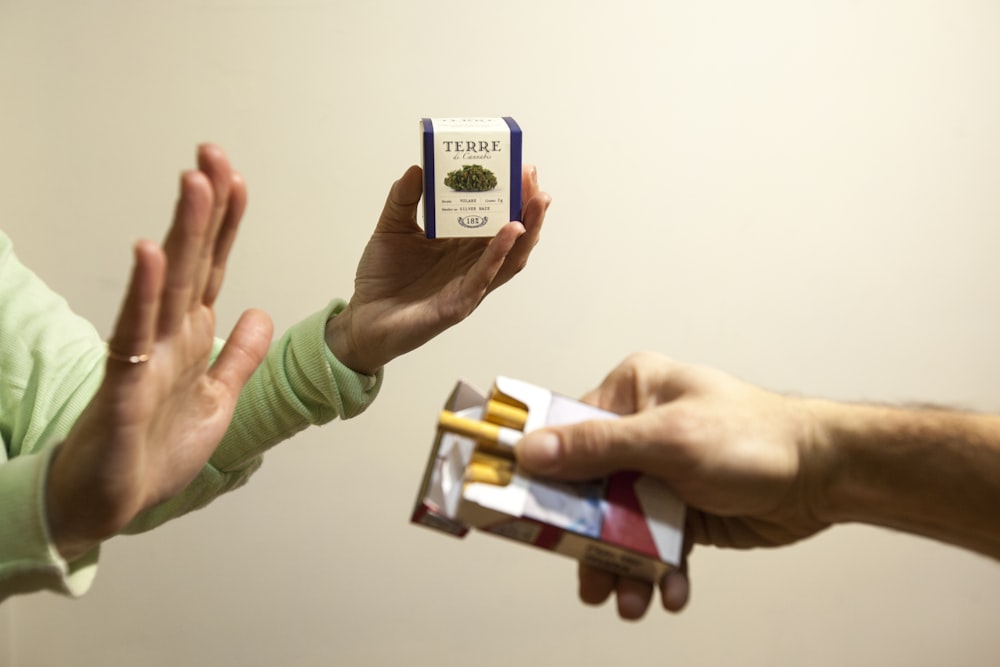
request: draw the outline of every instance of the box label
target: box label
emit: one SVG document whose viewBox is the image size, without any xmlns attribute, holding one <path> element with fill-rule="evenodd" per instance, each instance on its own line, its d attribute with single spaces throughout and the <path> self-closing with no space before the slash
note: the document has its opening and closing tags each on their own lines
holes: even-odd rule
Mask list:
<svg viewBox="0 0 1000 667">
<path fill-rule="evenodd" d="M 520 218 L 521 198 L 521 130 L 512 118 L 426 118 L 422 120 L 424 185 L 424 228 L 428 238 L 493 236 L 505 223 Z"/>
</svg>

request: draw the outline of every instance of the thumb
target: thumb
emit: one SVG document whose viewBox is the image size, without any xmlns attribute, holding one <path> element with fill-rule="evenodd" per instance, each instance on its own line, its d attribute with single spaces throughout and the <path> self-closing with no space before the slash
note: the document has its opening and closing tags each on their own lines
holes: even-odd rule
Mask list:
<svg viewBox="0 0 1000 667">
<path fill-rule="evenodd" d="M 516 445 L 515 452 L 519 465 L 528 472 L 555 478 L 575 480 L 590 479 L 605 476 L 616 471 L 626 469 L 642 469 L 646 455 L 629 418 L 594 420 L 571 425 L 536 430 L 528 434 Z"/>
<path fill-rule="evenodd" d="M 269 316 L 261 310 L 249 309 L 240 317 L 210 370 L 210 375 L 227 386 L 234 396 L 238 395 L 255 370 L 262 362 L 268 350 L 273 332 L 273 324 Z"/>
<path fill-rule="evenodd" d="M 418 226 L 416 222 L 416 215 L 417 207 L 423 192 L 422 170 L 419 166 L 413 165 L 393 184 L 385 202 L 383 210 L 378 222 L 378 230 L 389 232 L 411 231 Z"/>
</svg>

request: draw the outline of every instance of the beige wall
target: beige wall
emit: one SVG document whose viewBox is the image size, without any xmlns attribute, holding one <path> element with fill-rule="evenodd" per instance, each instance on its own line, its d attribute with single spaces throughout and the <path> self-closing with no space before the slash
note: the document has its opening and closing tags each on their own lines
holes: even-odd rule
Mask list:
<svg viewBox="0 0 1000 667">
<path fill-rule="evenodd" d="M 7 665 L 13 660 L 14 656 L 12 621 L 13 604 L 0 605 L 0 664 Z"/>
<path fill-rule="evenodd" d="M 693 604 L 677 618 L 655 612 L 637 625 L 618 622 L 612 608 L 586 609 L 575 598 L 575 567 L 568 561 L 477 534 L 458 542 L 406 523 L 439 406 L 459 375 L 486 386 L 497 373 L 521 377 L 573 395 L 587 390 L 630 350 L 649 348 L 719 366 L 771 388 L 853 399 L 931 401 L 987 409 L 999 406 L 1000 128 L 1000 5 L 985 2 L 525 2 L 479 3 L 291 0 L 109 1 L 0 0 L 0 221 L 28 263 L 106 331 L 116 311 L 134 237 L 159 235 L 169 218 L 177 175 L 202 139 L 220 142 L 249 179 L 251 207 L 223 297 L 222 326 L 250 305 L 268 309 L 280 329 L 350 289 L 353 270 L 390 182 L 418 158 L 417 119 L 423 115 L 512 114 L 525 128 L 525 152 L 554 198 L 544 239 L 528 269 L 463 325 L 389 367 L 380 400 L 359 419 L 308 432 L 275 450 L 250 486 L 156 532 L 107 543 L 97 583 L 81 601 L 38 594 L 0 610 L 0 664 L 18 666 L 334 665 L 996 665 L 1000 570 L 996 563 L 931 542 L 862 527 L 842 527 L 790 549 L 747 553 L 697 549 L 692 559 Z M 2 641 L 11 609 L 17 641 Z"/>
</svg>

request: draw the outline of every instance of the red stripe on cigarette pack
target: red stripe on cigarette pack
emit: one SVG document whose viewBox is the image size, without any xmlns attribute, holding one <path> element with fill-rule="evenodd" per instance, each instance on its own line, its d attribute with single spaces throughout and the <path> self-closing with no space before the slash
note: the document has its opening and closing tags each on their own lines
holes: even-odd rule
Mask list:
<svg viewBox="0 0 1000 667">
<path fill-rule="evenodd" d="M 640 476 L 638 472 L 619 472 L 609 477 L 606 492 L 606 509 L 603 521 L 601 539 L 607 542 L 618 545 L 649 556 L 660 557 L 634 487 Z"/>
</svg>

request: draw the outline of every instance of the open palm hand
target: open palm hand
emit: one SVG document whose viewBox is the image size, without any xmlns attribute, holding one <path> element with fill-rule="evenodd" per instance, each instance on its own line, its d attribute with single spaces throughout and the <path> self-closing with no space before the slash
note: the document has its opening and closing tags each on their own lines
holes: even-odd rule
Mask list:
<svg viewBox="0 0 1000 667">
<path fill-rule="evenodd" d="M 208 145 L 199 148 L 197 169 L 183 173 L 174 220 L 162 247 L 148 240 L 136 243 L 134 271 L 109 346 L 105 374 L 101 386 L 55 454 L 47 481 L 46 496 L 49 525 L 56 546 L 67 559 L 81 554 L 124 527 L 136 514 L 179 493 L 201 470 L 228 428 L 239 393 L 266 353 L 272 330 L 270 319 L 260 311 L 249 311 L 241 317 L 216 360 L 210 363 L 215 331 L 214 303 L 222 283 L 226 260 L 245 206 L 247 192 L 240 176 L 231 170 L 222 149 Z"/>
<path fill-rule="evenodd" d="M 357 371 L 372 373 L 392 359 L 414 349 L 471 314 L 487 294 L 509 280 L 526 265 L 528 257 L 538 240 L 550 197 L 539 190 L 535 168 L 526 165 L 522 175 L 522 221 L 510 221 L 492 239 L 480 238 L 428 239 L 415 218 L 422 191 L 421 169 L 413 166 L 391 188 L 380 219 L 359 263 L 355 281 L 355 291 L 346 310 L 331 320 L 327 330 L 327 341 L 332 351 L 343 363 Z"/>
</svg>

